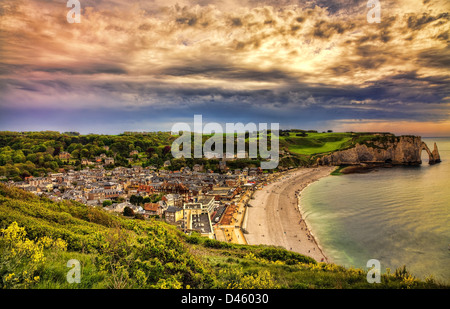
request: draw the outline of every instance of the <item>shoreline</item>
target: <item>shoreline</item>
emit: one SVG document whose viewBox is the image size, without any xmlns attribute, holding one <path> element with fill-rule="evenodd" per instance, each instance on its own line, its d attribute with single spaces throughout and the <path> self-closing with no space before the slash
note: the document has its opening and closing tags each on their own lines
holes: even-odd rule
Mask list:
<svg viewBox="0 0 450 309">
<path fill-rule="evenodd" d="M 318 240 L 318 239 L 314 234 L 312 230 L 308 225 L 306 220 L 304 217 L 304 212 L 302 211 L 300 199 L 301 199 L 301 194 L 299 194 L 311 184 L 310 182 L 306 187 L 301 190 L 297 196 L 298 202 L 298 209 L 302 218 L 302 220 L 304 223 L 306 227 L 306 229 L 311 236 L 312 240 L 319 249 L 319 250 L 324 257 L 324 262 L 326 263 L 330 263 L 330 261 L 329 257 L 325 255 L 324 251 Z"/>
<path fill-rule="evenodd" d="M 324 177 L 328 176 L 336 167 L 326 167 L 322 166 L 313 168 L 300 168 L 281 175 L 273 182 L 255 192 L 254 199 L 250 200 L 247 212 L 246 229 L 248 233 L 245 236 L 248 244 L 255 245 L 261 244 L 266 245 L 281 246 L 288 250 L 302 254 L 313 258 L 318 262 L 330 263 L 329 262 L 322 249 L 304 218 L 300 203 L 300 196 L 302 191 L 310 184 Z"/>
</svg>

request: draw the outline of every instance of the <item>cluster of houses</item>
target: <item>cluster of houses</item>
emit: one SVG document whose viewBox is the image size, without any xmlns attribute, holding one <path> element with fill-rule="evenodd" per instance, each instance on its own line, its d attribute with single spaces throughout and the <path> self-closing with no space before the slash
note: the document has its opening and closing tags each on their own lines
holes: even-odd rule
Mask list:
<svg viewBox="0 0 450 309">
<path fill-rule="evenodd" d="M 81 160 L 81 164 L 84 165 L 103 165 L 105 166 L 110 165 L 114 165 L 115 161 L 113 157 L 107 157 L 106 154 L 99 154 L 101 155 L 95 157 L 93 162 L 90 159 L 84 158 Z M 61 152 L 59 155 L 59 159 L 64 160 L 70 160 L 72 157 L 70 153 L 66 152 Z M 131 155 L 130 156 L 135 154 L 137 153 L 133 152 L 129 154 Z"/>
<path fill-rule="evenodd" d="M 73 200 L 92 206 L 105 206 L 104 209 L 111 212 L 122 213 L 126 207 L 131 208 L 135 214 L 139 214 L 145 217 L 157 216 L 187 232 L 196 231 L 203 235 L 210 237 L 214 236 L 213 224 L 217 223 L 227 206 L 232 205 L 242 190 L 251 188 L 257 183 L 261 182 L 266 176 L 257 168 L 238 170 L 226 173 L 215 173 L 203 170 L 203 166 L 195 166 L 191 169 L 187 167 L 179 171 L 155 170 L 138 166 L 131 168 L 118 167 L 112 170 L 106 170 L 101 167 L 93 169 L 88 169 L 58 173 L 52 173 L 45 177 L 28 177 L 22 182 L 15 182 L 14 185 L 32 193 L 45 196 L 54 201 Z M 145 198 L 152 197 L 153 202 L 142 203 L 138 205 L 131 203 L 132 196 Z M 105 205 L 103 201 L 112 201 Z"/>
</svg>

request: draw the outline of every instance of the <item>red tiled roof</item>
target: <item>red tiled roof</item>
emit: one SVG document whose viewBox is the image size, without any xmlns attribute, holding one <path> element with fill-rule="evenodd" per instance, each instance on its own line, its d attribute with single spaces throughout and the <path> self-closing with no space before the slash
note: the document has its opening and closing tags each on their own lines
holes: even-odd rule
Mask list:
<svg viewBox="0 0 450 309">
<path fill-rule="evenodd" d="M 160 206 L 159 203 L 146 203 L 144 206 L 144 210 L 147 211 L 157 211 Z"/>
</svg>

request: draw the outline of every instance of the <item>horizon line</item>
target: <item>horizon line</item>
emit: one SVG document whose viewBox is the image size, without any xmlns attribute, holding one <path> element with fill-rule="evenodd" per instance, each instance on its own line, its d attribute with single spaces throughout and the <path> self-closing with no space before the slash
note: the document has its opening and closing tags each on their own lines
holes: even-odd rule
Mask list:
<svg viewBox="0 0 450 309">
<path fill-rule="evenodd" d="M 156 133 L 160 132 L 165 133 L 171 133 L 171 131 L 153 130 L 155 131 L 123 131 L 120 133 L 92 133 L 94 132 L 86 133 L 81 133 L 78 131 L 68 131 L 46 130 L 31 130 L 27 131 L 7 130 L 0 130 L 0 133 L 10 132 L 15 133 L 39 133 L 52 132 L 60 134 L 68 134 L 89 135 L 98 135 L 113 136 L 125 134 L 135 134 Z M 413 134 L 398 134 L 390 132 L 384 131 L 336 131 L 332 130 L 331 132 L 311 129 L 301 129 L 293 128 L 291 129 L 281 129 L 278 131 L 289 131 L 293 130 L 306 131 L 315 131 L 318 133 L 360 133 L 383 134 L 391 134 L 397 136 L 418 136 L 422 138 L 450 138 L 450 135 L 446 136 L 428 136 Z M 199 133 L 191 130 L 184 130 L 184 132 Z M 243 132 L 228 132 L 229 133 L 244 133 L 249 131 L 245 131 Z M 227 134 L 227 132 L 223 132 L 221 134 Z M 210 135 L 210 133 L 204 135 Z"/>
</svg>

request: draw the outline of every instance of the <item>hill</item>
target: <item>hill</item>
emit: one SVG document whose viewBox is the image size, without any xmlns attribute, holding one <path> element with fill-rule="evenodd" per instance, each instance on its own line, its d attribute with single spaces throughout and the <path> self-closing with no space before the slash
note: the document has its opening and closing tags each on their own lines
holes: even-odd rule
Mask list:
<svg viewBox="0 0 450 309">
<path fill-rule="evenodd" d="M 16 188 L 0 184 L 0 288 L 62 289 L 71 288 L 94 289 L 112 288 L 159 289 L 167 288 L 222 289 L 243 288 L 247 289 L 310 288 L 446 288 L 430 279 L 424 282 L 414 278 L 404 269 L 400 269 L 391 274 L 383 274 L 380 284 L 368 284 L 366 271 L 359 269 L 348 269 L 338 265 L 319 263 L 308 257 L 276 247 L 239 245 L 230 244 L 194 235 L 187 236 L 169 224 L 156 220 L 141 220 L 112 215 L 102 210 L 71 201 L 55 203 L 47 199 L 38 197 Z M 67 282 L 68 269 L 67 264 L 71 260 L 80 261 L 81 273 L 80 283 Z"/>
<path fill-rule="evenodd" d="M 81 135 L 75 132 L 60 133 L 51 131 L 37 132 L 14 132 L 2 131 L 0 135 L 0 177 L 16 181 L 20 181 L 30 176 L 38 177 L 53 172 L 75 170 L 102 165 L 106 168 L 140 166 L 177 170 L 185 166 L 192 168 L 195 164 L 203 165 L 208 170 L 219 172 L 219 160 L 202 158 L 182 159 L 173 159 L 171 152 L 171 145 L 177 137 L 168 132 L 128 133 L 116 135 L 101 135 L 95 134 Z M 279 167 L 289 167 L 308 166 L 315 163 L 318 157 L 329 154 L 334 151 L 350 148 L 360 141 L 368 142 L 377 136 L 371 133 L 335 133 L 331 132 L 321 133 L 314 131 L 292 130 L 280 131 L 279 141 L 280 151 Z M 231 169 L 240 169 L 246 167 L 260 167 L 260 157 L 228 161 L 227 166 Z M 203 144 L 211 135 L 203 135 L 202 139 Z M 164 162 L 171 160 L 170 166 L 165 167 Z M 249 137 L 245 139 L 248 150 Z"/>
</svg>

